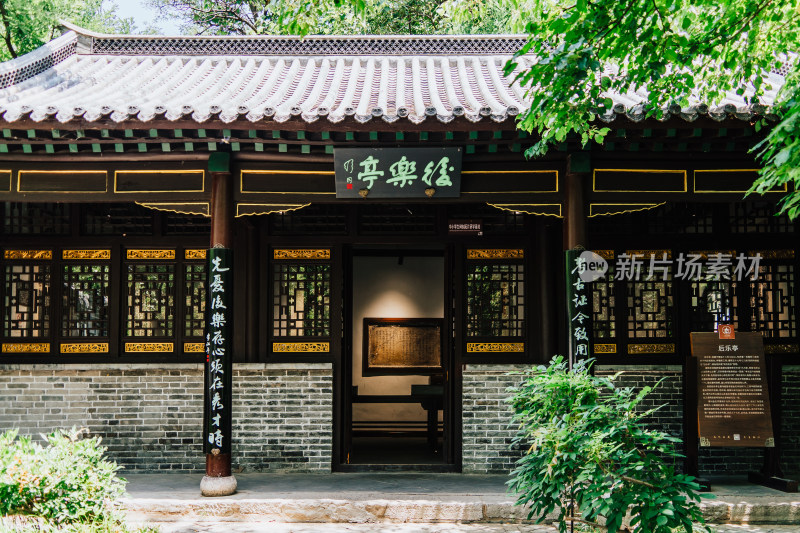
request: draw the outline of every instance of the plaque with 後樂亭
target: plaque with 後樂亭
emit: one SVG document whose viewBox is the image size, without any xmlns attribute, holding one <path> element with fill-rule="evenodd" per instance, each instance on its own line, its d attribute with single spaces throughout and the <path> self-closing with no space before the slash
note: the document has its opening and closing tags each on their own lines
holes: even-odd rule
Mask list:
<svg viewBox="0 0 800 533">
<path fill-rule="evenodd" d="M 442 372 L 442 319 L 437 318 L 429 319 L 411 318 L 406 319 L 364 318 L 363 358 L 363 375 L 416 374 L 433 374 Z"/>
<path fill-rule="evenodd" d="M 726 336 L 715 333 L 691 333 L 692 355 L 697 359 L 698 433 L 701 447 L 730 446 L 755 447 L 774 447 L 774 443 L 762 335 L 754 332 L 736 332 L 734 338 L 719 338 Z"/>
</svg>

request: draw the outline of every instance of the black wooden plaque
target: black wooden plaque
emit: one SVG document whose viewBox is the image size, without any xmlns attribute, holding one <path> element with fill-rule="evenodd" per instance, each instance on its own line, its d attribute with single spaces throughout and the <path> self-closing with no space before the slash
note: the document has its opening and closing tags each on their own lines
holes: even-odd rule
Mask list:
<svg viewBox="0 0 800 533">
<path fill-rule="evenodd" d="M 226 248 L 212 248 L 207 251 L 208 271 L 206 310 L 206 341 L 205 345 L 206 357 L 205 382 L 205 413 L 204 450 L 206 454 L 230 454 L 232 427 L 232 352 L 232 316 L 233 270 L 231 250 Z"/>
<path fill-rule="evenodd" d="M 462 147 L 442 148 L 335 148 L 334 153 L 336 194 L 337 198 L 383 198 L 456 198 L 460 196 Z"/>
<path fill-rule="evenodd" d="M 774 442 L 763 346 L 763 336 L 757 332 L 736 332 L 734 339 L 720 339 L 718 333 L 708 332 L 697 333 L 693 332 L 691 336 L 692 355 L 698 359 L 697 381 L 698 401 L 698 432 L 701 446 L 774 447 Z"/>
<path fill-rule="evenodd" d="M 582 275 L 586 268 L 586 261 L 580 250 L 567 250 L 565 254 L 566 276 L 567 324 L 569 359 L 570 369 L 577 360 L 588 358 L 592 352 L 591 345 L 592 319 L 592 299 L 591 282 L 584 280 Z"/>
<path fill-rule="evenodd" d="M 440 373 L 442 369 L 442 357 L 441 352 L 443 319 L 434 318 L 410 318 L 406 319 L 364 318 L 362 375 L 411 374 L 425 374 Z"/>
</svg>

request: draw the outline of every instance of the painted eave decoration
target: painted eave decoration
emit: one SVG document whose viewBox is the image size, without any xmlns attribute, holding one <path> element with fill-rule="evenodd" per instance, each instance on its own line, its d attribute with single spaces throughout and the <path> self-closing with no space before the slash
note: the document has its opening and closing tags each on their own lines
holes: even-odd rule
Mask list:
<svg viewBox="0 0 800 533">
<path fill-rule="evenodd" d="M 238 121 L 283 123 L 293 119 L 309 123 L 325 120 L 334 125 L 350 117 L 362 124 L 373 121 L 422 123 L 429 120 L 447 123 L 459 118 L 474 122 L 486 120 L 501 123 L 512 119 L 527 106 L 524 90 L 503 75 L 504 65 L 525 42 L 526 36 L 493 35 L 463 36 L 310 36 L 303 38 L 279 36 L 179 37 L 102 35 L 69 25 L 65 34 L 28 54 L 0 65 L 0 112 L 5 122 L 65 123 L 75 120 L 91 122 L 110 120 L 117 123 L 163 121 Z M 768 113 L 775 91 L 766 93 L 763 105 L 747 105 L 741 96 L 731 94 L 713 108 L 698 101 L 687 107 L 673 106 L 666 110 L 661 120 L 677 116 L 691 122 L 704 114 L 719 122 L 728 118 L 750 119 Z M 612 94 L 614 112 L 597 117 L 607 123 L 623 116 L 636 123 L 644 118 L 645 93 Z M 776 91 L 783 83 L 783 77 L 775 73 L 768 75 Z M 522 57 L 517 61 L 523 68 L 530 59 Z"/>
</svg>

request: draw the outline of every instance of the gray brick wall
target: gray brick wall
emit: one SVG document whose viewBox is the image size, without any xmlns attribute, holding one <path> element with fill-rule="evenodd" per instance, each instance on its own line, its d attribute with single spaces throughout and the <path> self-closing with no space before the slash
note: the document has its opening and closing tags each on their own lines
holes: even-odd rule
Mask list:
<svg viewBox="0 0 800 533">
<path fill-rule="evenodd" d="M 203 404 L 202 389 L 202 364 L 139 365 L 97 364 L 88 366 L 52 365 L 0 365 L 0 431 L 16 427 L 23 434 L 36 436 L 58 428 L 87 427 L 92 434 L 101 436 L 110 456 L 128 471 L 150 472 L 168 470 L 200 473 L 204 470 L 201 434 Z M 234 469 L 280 471 L 331 471 L 332 373 L 331 364 L 236 364 L 234 368 L 233 457 Z"/>
<path fill-rule="evenodd" d="M 782 455 L 782 464 L 785 475 L 794 479 L 800 479 L 800 366 L 784 366 L 782 378 L 782 414 L 783 428 L 782 440 L 783 444 Z"/>
<path fill-rule="evenodd" d="M 520 383 L 520 376 L 506 375 L 511 371 L 521 371 L 527 367 L 520 365 L 488 365 L 468 364 L 463 371 L 462 406 L 462 448 L 463 452 L 462 469 L 464 473 L 508 473 L 514 467 L 514 463 L 523 454 L 519 448 L 510 449 L 511 442 L 517 429 L 511 425 L 511 409 L 504 401 L 510 394 L 505 390 Z"/>
</svg>

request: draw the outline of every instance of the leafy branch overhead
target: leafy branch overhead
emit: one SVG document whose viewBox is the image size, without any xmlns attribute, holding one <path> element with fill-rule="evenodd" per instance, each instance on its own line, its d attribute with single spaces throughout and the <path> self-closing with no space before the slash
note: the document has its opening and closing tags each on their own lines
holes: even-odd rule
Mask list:
<svg viewBox="0 0 800 533">
<path fill-rule="evenodd" d="M 567 2 L 540 0 L 532 7 L 525 31 L 531 37 L 506 70 L 526 89 L 532 105 L 522 114 L 520 128 L 538 132 L 540 139 L 527 153 L 531 156 L 542 155 L 551 144 L 563 142 L 570 133 L 577 133 L 585 144 L 592 141 L 601 143 L 609 131 L 597 117 L 612 112 L 612 94 L 631 95 L 644 102 L 640 110 L 646 117 L 661 118 L 665 109 L 675 105 L 683 108 L 696 103 L 716 104 L 731 93 L 740 96 L 746 105 L 772 104 L 781 122 L 772 129 L 759 152 L 764 168 L 752 191 L 759 192 L 790 182 L 800 189 L 800 141 L 798 137 L 798 57 L 793 52 L 800 50 L 800 8 L 795 0 L 580 0 Z M 792 218 L 800 216 L 800 194 L 794 193 L 785 198 L 782 207 Z M 781 88 L 781 79 L 773 74 L 780 71 L 788 74 Z M 521 69 L 523 54 L 532 61 Z M 763 119 L 757 127 L 768 124 Z"/>
</svg>

